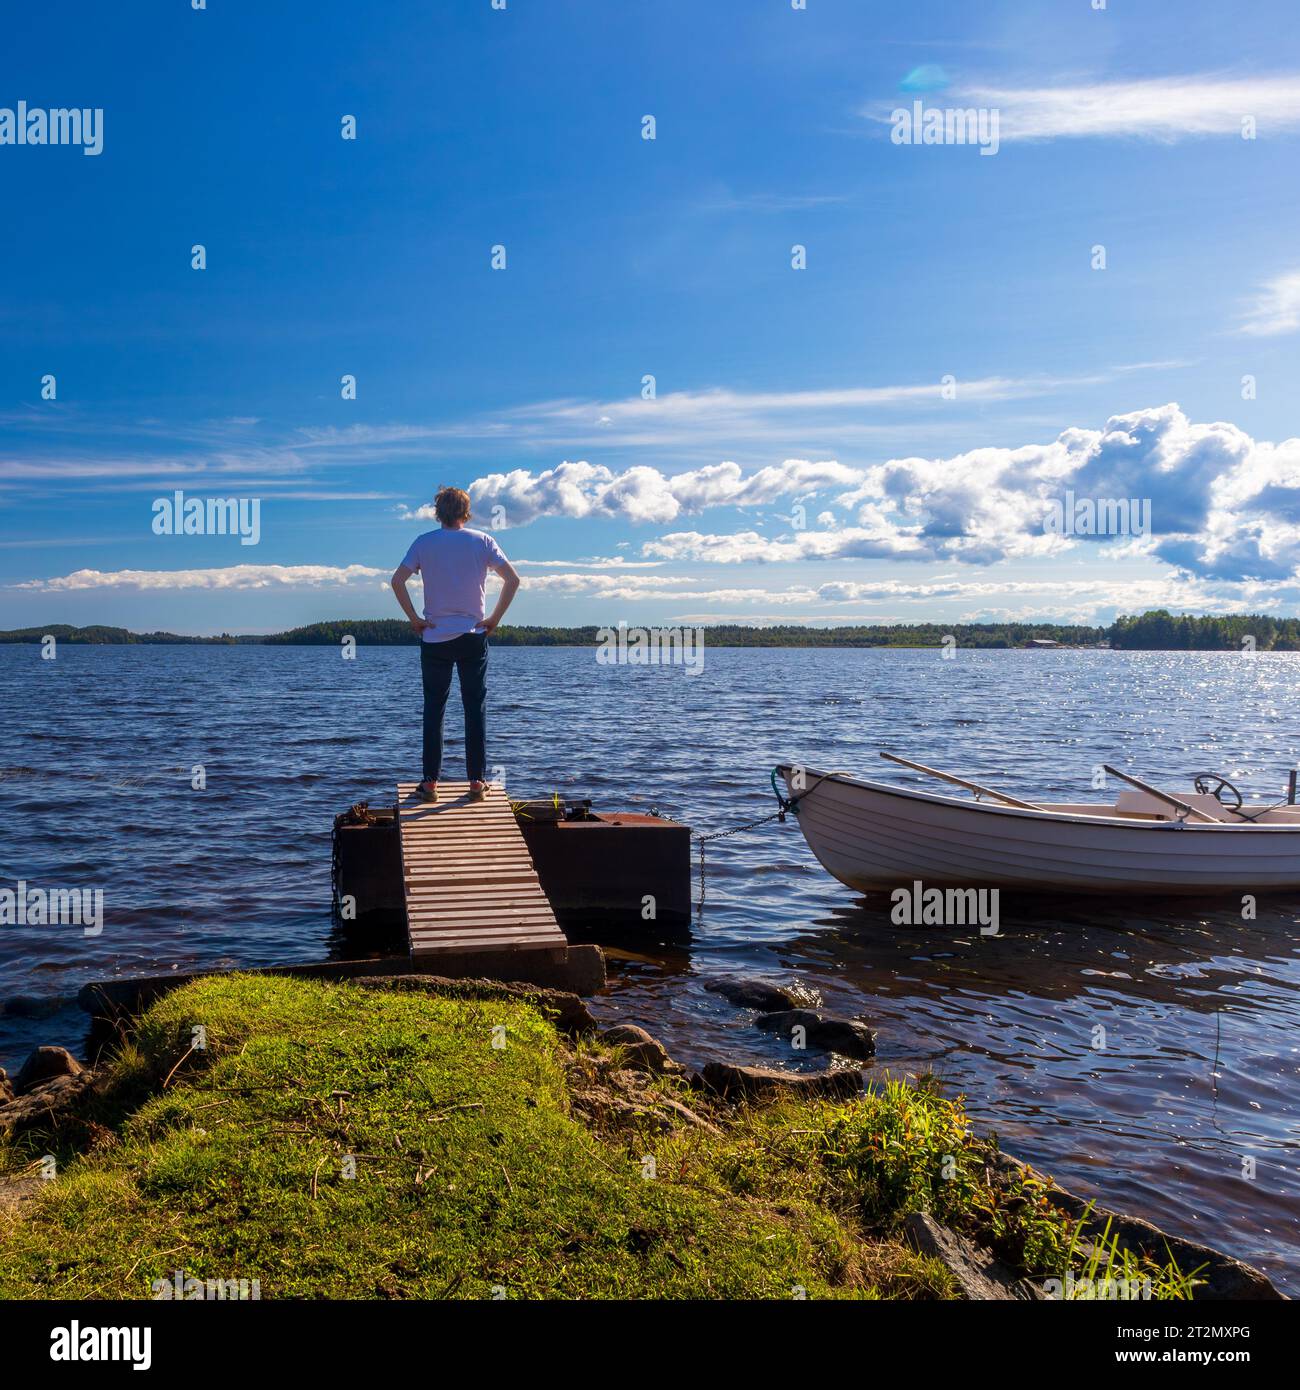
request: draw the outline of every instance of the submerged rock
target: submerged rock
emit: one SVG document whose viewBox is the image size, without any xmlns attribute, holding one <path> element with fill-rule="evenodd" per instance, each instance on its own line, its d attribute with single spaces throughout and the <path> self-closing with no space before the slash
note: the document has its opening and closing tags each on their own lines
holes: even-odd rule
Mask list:
<svg viewBox="0 0 1300 1390">
<path fill-rule="evenodd" d="M 783 1036 L 790 1036 L 797 1026 L 810 1030 L 821 1023 L 821 1015 L 815 1011 L 794 1008 L 765 1014 L 755 1020 L 756 1026 L 763 1030 L 775 1032 Z"/>
<path fill-rule="evenodd" d="M 720 1095 L 730 1098 L 770 1098 L 782 1095 L 837 1099 L 846 1099 L 861 1094 L 863 1078 L 862 1072 L 855 1068 L 836 1068 L 812 1074 L 795 1074 L 769 1069 L 719 1062 L 705 1064 L 700 1079 L 704 1086 Z"/>
<path fill-rule="evenodd" d="M 707 991 L 719 994 L 738 1007 L 752 1008 L 765 1012 L 794 1009 L 801 1001 L 794 990 L 761 981 L 737 978 L 726 978 L 707 982 L 704 987 Z"/>
<path fill-rule="evenodd" d="M 31 1053 L 14 1079 L 14 1091 L 19 1095 L 25 1094 L 41 1083 L 60 1076 L 77 1076 L 84 1070 L 81 1064 L 64 1048 L 56 1046 L 40 1046 Z"/>
<path fill-rule="evenodd" d="M 792 1009 L 762 1016 L 756 1020 L 757 1027 L 789 1037 L 797 1026 L 804 1028 L 806 1041 L 811 1046 L 860 1059 L 867 1059 L 875 1055 L 875 1036 L 867 1025 L 855 1020 L 823 1015 L 807 1009 Z"/>
<path fill-rule="evenodd" d="M 817 1046 L 833 1052 L 861 1059 L 873 1057 L 876 1050 L 875 1034 L 864 1022 L 836 1017 L 823 1017 L 809 1036 L 809 1040 Z"/>
<path fill-rule="evenodd" d="M 985 1301 L 1029 1301 L 1044 1297 L 1032 1283 L 1017 1276 L 990 1253 L 925 1213 L 913 1212 L 904 1219 L 903 1228 L 908 1240 L 920 1254 L 939 1260 L 954 1276 L 963 1296 L 967 1299 Z"/>
</svg>

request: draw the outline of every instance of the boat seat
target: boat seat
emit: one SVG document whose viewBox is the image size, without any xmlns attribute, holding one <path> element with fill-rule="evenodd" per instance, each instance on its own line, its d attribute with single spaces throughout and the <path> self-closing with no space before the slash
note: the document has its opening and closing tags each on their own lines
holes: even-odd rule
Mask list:
<svg viewBox="0 0 1300 1390">
<path fill-rule="evenodd" d="M 1126 790 L 1118 794 L 1115 806 L 1116 811 L 1123 815 L 1139 815 L 1173 820 L 1178 814 L 1175 808 L 1148 793 L 1138 790 Z M 1239 818 L 1230 814 L 1213 795 L 1178 790 L 1171 793 L 1185 803 L 1223 823 L 1239 823 Z"/>
</svg>

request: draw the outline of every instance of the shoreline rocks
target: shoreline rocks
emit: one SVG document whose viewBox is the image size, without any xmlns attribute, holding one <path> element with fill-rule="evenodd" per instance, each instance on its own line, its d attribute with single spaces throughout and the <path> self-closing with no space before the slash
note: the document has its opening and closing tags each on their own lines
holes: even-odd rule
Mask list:
<svg viewBox="0 0 1300 1390">
<path fill-rule="evenodd" d="M 729 1099 L 769 1099 L 785 1095 L 802 1098 L 846 1099 L 862 1093 L 863 1075 L 858 1068 L 835 1068 L 815 1073 L 801 1074 L 721 1062 L 709 1062 L 699 1074 L 703 1087 Z"/>
<path fill-rule="evenodd" d="M 861 1021 L 821 1014 L 816 1011 L 804 1009 L 793 1009 L 761 1016 L 755 1021 L 758 1028 L 789 1037 L 798 1026 L 804 1029 L 807 1043 L 816 1048 L 863 1060 L 874 1057 L 876 1049 L 875 1036 L 869 1027 Z"/>
<path fill-rule="evenodd" d="M 76 1077 L 85 1069 L 67 1049 L 57 1046 L 39 1046 L 29 1055 L 12 1083 L 14 1092 L 20 1096 L 29 1092 L 41 1083 L 63 1076 Z"/>
<path fill-rule="evenodd" d="M 730 1102 L 765 1102 L 784 1098 L 850 1100 L 861 1094 L 866 1074 L 859 1067 L 834 1067 L 815 1073 L 797 1073 L 720 1061 L 707 1062 L 698 1074 L 689 1074 L 647 1030 L 633 1024 L 616 1024 L 599 1032 L 599 1042 L 619 1051 L 596 1064 L 606 1070 L 603 1083 L 588 1088 L 589 1106 L 641 1124 L 648 1120 L 671 1129 L 675 1123 L 718 1134 L 723 1108 L 703 1103 L 709 1095 Z M 1101 1207 L 1062 1188 L 1037 1170 L 985 1143 L 983 1155 L 991 1172 L 1005 1179 L 1031 1174 L 1045 1185 L 1048 1202 L 1081 1223 L 1081 1252 L 1086 1255 L 1107 1229 L 1122 1249 L 1160 1261 L 1170 1258 L 1199 1281 L 1192 1297 L 1197 1301 L 1286 1300 L 1264 1273 L 1236 1258 L 1195 1241 L 1164 1232 L 1149 1221 Z M 0 1134 L 16 1134 L 33 1127 L 59 1129 L 80 1116 L 82 1102 L 106 1074 L 89 1068 L 60 1046 L 36 1047 L 13 1079 L 0 1068 Z M 912 1212 L 903 1219 L 903 1230 L 914 1248 L 944 1264 L 967 1299 L 1028 1300 L 1047 1297 L 1040 1288 L 1015 1274 L 990 1251 L 926 1213 Z M 597 1023 L 581 998 L 568 992 L 520 983 L 411 974 L 366 977 L 352 982 L 372 989 L 407 990 L 475 998 L 511 998 L 533 1003 L 552 1018 L 558 1030 L 576 1037 L 597 1032 Z M 788 1036 L 794 1027 L 806 1027 L 808 1042 L 835 1052 L 868 1057 L 874 1053 L 874 1036 L 865 1023 L 796 1006 L 765 1013 L 755 1024 L 766 1031 Z M 677 1097 L 658 1094 L 651 1077 L 683 1076 L 700 1096 L 701 1115 Z M 746 993 L 748 999 L 772 996 Z"/>
<path fill-rule="evenodd" d="M 803 1001 L 794 990 L 762 981 L 737 978 L 725 978 L 707 982 L 704 986 L 706 991 L 719 994 L 737 1007 L 752 1008 L 766 1013 L 797 1008 Z"/>
<path fill-rule="evenodd" d="M 0 1133 L 16 1134 L 39 1124 L 57 1125 L 67 1118 L 94 1082 L 95 1073 L 83 1068 L 75 1075 L 59 1075 L 38 1083 L 9 1101 L 0 1105 Z"/>
<path fill-rule="evenodd" d="M 1185 1275 L 1197 1270 L 1196 1278 L 1203 1282 L 1193 1291 L 1193 1301 L 1286 1300 L 1286 1296 L 1276 1289 L 1266 1275 L 1243 1261 L 1195 1241 L 1165 1232 L 1145 1219 L 1117 1212 L 1071 1193 L 1029 1165 L 1003 1152 L 990 1159 L 991 1168 L 1009 1176 L 1032 1175 L 1048 1186 L 1047 1200 L 1082 1224 L 1082 1236 L 1100 1240 L 1109 1222 L 1109 1235 L 1136 1256 L 1144 1254 L 1161 1261 L 1171 1256 Z"/>
<path fill-rule="evenodd" d="M 968 1299 L 983 1301 L 1039 1301 L 1045 1296 L 1034 1284 L 1016 1274 L 989 1252 L 966 1237 L 939 1222 L 927 1213 L 913 1212 L 904 1217 L 903 1231 L 910 1244 L 921 1254 L 939 1260 L 954 1277 L 963 1296 Z"/>
<path fill-rule="evenodd" d="M 663 1046 L 646 1029 L 630 1024 L 619 1024 L 603 1030 L 598 1034 L 600 1042 L 621 1050 L 626 1066 L 658 1075 L 683 1072 L 684 1068 L 670 1058 Z"/>
</svg>

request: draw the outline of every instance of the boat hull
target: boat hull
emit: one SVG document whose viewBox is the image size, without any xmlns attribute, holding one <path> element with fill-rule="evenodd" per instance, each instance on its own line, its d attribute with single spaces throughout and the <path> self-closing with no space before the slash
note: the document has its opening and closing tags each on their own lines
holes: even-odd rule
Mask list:
<svg viewBox="0 0 1300 1390">
<path fill-rule="evenodd" d="M 889 786 L 839 774 L 823 774 L 802 768 L 803 788 L 798 787 L 792 768 L 779 769 L 797 803 L 796 818 L 813 853 L 833 877 L 862 893 L 911 885 L 999 888 L 1130 896 L 1152 896 L 1274 892 L 1300 888 L 1300 825 L 1239 825 L 1127 820 L 1113 815 L 1073 815 L 1018 809 Z"/>
</svg>

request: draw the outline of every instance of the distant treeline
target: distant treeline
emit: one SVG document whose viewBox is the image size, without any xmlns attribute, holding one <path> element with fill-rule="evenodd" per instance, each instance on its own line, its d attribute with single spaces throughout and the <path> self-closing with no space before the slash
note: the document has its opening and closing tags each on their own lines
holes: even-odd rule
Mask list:
<svg viewBox="0 0 1300 1390">
<path fill-rule="evenodd" d="M 813 627 L 794 625 L 757 627 L 729 624 L 704 627 L 707 643 L 721 647 L 938 647 L 950 636 L 962 647 L 1003 648 L 1023 647 L 1032 641 L 1053 641 L 1065 646 L 1106 646 L 1135 650 L 1239 650 L 1252 638 L 1256 650 L 1300 650 L 1300 619 L 1249 615 L 1192 617 L 1160 610 L 1120 618 L 1108 627 L 1038 623 L 944 624 L 932 623 Z M 403 619 L 360 619 L 315 623 L 276 634 L 194 637 L 163 632 L 135 633 L 119 627 L 55 625 L 0 632 L 0 643 L 36 643 L 49 634 L 71 644 L 337 645 L 348 635 L 360 645 L 415 645 L 419 639 Z M 577 627 L 503 626 L 491 638 L 495 646 L 596 646 L 602 629 L 594 625 Z"/>
<path fill-rule="evenodd" d="M 1136 616 L 1119 617 L 1107 632 L 1110 646 L 1121 649 L 1167 650 L 1240 650 L 1252 642 L 1256 650 L 1300 651 L 1300 619 L 1252 615 L 1210 616 L 1202 617 L 1176 616 L 1163 609 Z"/>
</svg>

